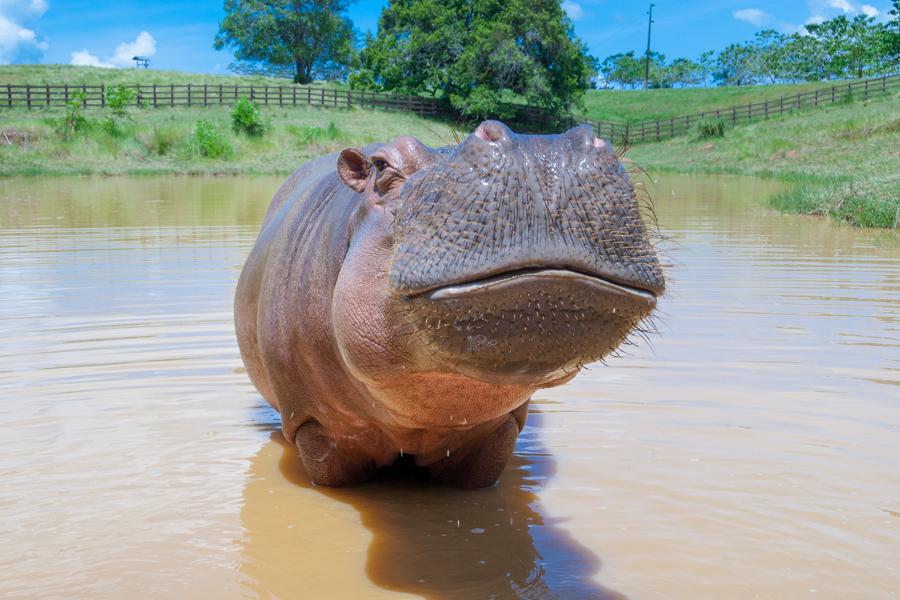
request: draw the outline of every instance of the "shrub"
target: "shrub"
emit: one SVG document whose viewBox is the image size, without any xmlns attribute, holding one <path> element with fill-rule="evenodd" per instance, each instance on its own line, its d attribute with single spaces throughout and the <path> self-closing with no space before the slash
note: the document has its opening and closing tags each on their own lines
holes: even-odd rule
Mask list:
<svg viewBox="0 0 900 600">
<path fill-rule="evenodd" d="M 56 124 L 56 128 L 64 137 L 68 138 L 80 131 L 85 129 L 89 125 L 89 121 L 82 113 L 85 100 L 85 96 L 83 92 L 75 92 L 70 99 L 65 105 L 65 112 L 62 118 Z"/>
<path fill-rule="evenodd" d="M 217 129 L 213 123 L 207 120 L 199 120 L 196 125 L 192 137 L 192 145 L 196 153 L 208 158 L 228 158 L 232 156 L 233 152 L 233 148 L 221 132 Z"/>
<path fill-rule="evenodd" d="M 265 127 L 259 109 L 256 104 L 245 98 L 240 98 L 233 107 L 231 112 L 232 126 L 235 132 L 241 133 L 241 132 L 254 136 L 262 135 L 265 131 Z"/>
<path fill-rule="evenodd" d="M 700 139 L 719 138 L 724 137 L 726 130 L 726 125 L 724 120 L 720 118 L 716 119 L 705 119 L 700 121 L 696 127 L 696 138 Z"/>
<path fill-rule="evenodd" d="M 182 138 L 182 134 L 177 128 L 169 126 L 169 127 L 164 126 L 162 127 L 154 127 L 151 135 L 145 144 L 149 151 L 155 154 L 162 156 L 168 154 L 178 145 Z"/>
<path fill-rule="evenodd" d="M 307 146 L 311 144 L 337 140 L 345 136 L 343 132 L 335 126 L 334 122 L 330 122 L 327 128 L 312 126 L 289 126 L 288 130 L 297 140 L 300 146 Z"/>
<path fill-rule="evenodd" d="M 130 118 L 125 108 L 134 101 L 136 94 L 134 89 L 119 85 L 107 92 L 106 97 L 106 105 L 111 111 L 113 116 L 117 118 Z"/>
</svg>

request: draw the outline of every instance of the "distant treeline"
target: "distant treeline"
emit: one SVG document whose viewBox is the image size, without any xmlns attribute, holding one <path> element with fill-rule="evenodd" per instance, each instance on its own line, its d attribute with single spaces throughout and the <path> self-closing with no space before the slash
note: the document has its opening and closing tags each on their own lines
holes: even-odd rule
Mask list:
<svg viewBox="0 0 900 600">
<path fill-rule="evenodd" d="M 667 62 L 664 54 L 650 52 L 649 86 L 657 88 L 685 87 L 714 84 L 736 86 L 756 84 L 831 80 L 893 74 L 900 68 L 900 0 L 895 0 L 890 22 L 876 22 L 875 18 L 859 15 L 851 19 L 844 15 L 819 23 L 806 25 L 804 31 L 788 35 L 769 29 L 758 32 L 751 41 L 731 44 L 719 52 L 711 51 L 703 53 L 698 60 L 679 58 Z M 610 55 L 599 64 L 599 85 L 635 88 L 644 84 L 646 54 L 636 55 L 634 51 Z"/>
</svg>

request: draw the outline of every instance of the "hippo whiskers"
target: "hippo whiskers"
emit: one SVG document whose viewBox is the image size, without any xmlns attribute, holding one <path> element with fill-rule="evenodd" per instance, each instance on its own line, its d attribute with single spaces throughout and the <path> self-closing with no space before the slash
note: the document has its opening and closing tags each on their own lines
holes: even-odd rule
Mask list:
<svg viewBox="0 0 900 600">
<path fill-rule="evenodd" d="M 265 399 L 281 413 L 284 436 L 294 441 L 311 480 L 323 486 L 362 482 L 403 456 L 411 456 L 433 481 L 464 487 L 487 487 L 498 479 L 525 423 L 529 398 L 538 389 L 564 384 L 588 363 L 603 360 L 634 334 L 641 335 L 666 284 L 631 181 L 607 143 L 594 137 L 587 125 L 553 136 L 516 135 L 500 122 L 486 121 L 458 146 L 432 150 L 409 136 L 320 158 L 300 167 L 277 192 L 239 281 L 235 305 L 236 331 L 249 376 Z"/>
</svg>

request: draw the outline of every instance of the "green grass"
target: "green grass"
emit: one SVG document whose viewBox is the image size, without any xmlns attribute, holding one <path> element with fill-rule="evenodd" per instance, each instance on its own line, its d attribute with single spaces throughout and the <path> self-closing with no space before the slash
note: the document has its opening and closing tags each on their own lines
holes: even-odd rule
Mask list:
<svg viewBox="0 0 900 600">
<path fill-rule="evenodd" d="M 147 173 L 222 174 L 255 173 L 288 174 L 310 158 L 347 147 L 355 147 L 404 135 L 414 135 L 427 144 L 439 146 L 454 143 L 454 136 L 449 125 L 409 114 L 361 109 L 327 109 L 306 107 L 288 109 L 260 108 L 267 132 L 259 137 L 233 132 L 229 107 L 204 108 L 128 109 L 133 121 L 121 122 L 113 132 L 101 124 L 108 113 L 98 109 L 85 111 L 89 126 L 69 136 L 62 135 L 57 125 L 64 113 L 61 109 L 28 111 L 20 110 L 4 111 L 0 131 L 0 176 L 18 175 L 131 174 Z"/>
<path fill-rule="evenodd" d="M 772 206 L 787 212 L 826 215 L 838 221 L 869 227 L 896 227 L 900 203 L 900 94 L 896 93 L 865 101 L 857 101 L 804 112 L 726 130 L 724 137 L 704 139 L 697 135 L 651 144 L 637 145 L 629 151 L 628 158 L 645 169 L 669 171 L 753 175 L 778 178 L 790 184 L 785 191 L 771 200 Z"/>
<path fill-rule="evenodd" d="M 40 65 L 0 65 L 0 85 L 12 84 L 95 85 L 104 84 L 108 86 L 140 84 L 149 85 L 156 84 L 195 85 L 263 85 L 278 86 L 291 84 L 291 79 L 260 76 L 214 75 L 151 69 L 112 69 L 54 64 Z M 315 86 L 344 88 L 344 84 L 329 82 L 315 82 Z"/>
<path fill-rule="evenodd" d="M 583 110 L 576 111 L 594 120 L 624 122 L 632 123 L 642 121 L 666 119 L 749 103 L 755 103 L 822 88 L 829 88 L 839 82 L 812 82 L 814 83 L 700 88 L 636 90 L 591 90 L 586 93 Z"/>
</svg>

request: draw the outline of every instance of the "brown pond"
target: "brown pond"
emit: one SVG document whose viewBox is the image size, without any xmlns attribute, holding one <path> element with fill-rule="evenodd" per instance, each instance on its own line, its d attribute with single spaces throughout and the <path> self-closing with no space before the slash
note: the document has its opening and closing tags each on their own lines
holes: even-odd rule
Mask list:
<svg viewBox="0 0 900 600">
<path fill-rule="evenodd" d="M 337 491 L 311 488 L 277 431 L 277 416 L 260 400 L 244 374 L 232 333 L 232 290 L 277 179 L 9 179 L 0 185 L 0 597 L 172 598 L 227 597 L 330 598 L 628 598 L 633 599 L 836 598 L 882 599 L 900 595 L 900 247 L 890 234 L 837 227 L 811 218 L 777 215 L 761 207 L 773 184 L 747 179 L 663 177 L 654 189 L 659 220 L 665 233 L 671 291 L 661 306 L 660 333 L 563 387 L 538 393 L 516 454 L 498 487 L 473 493 L 425 486 L 403 478 Z"/>
</svg>

